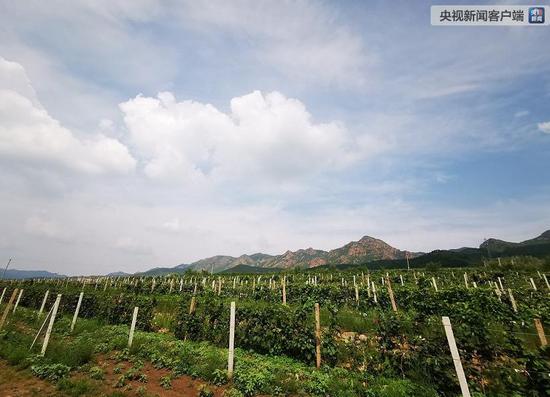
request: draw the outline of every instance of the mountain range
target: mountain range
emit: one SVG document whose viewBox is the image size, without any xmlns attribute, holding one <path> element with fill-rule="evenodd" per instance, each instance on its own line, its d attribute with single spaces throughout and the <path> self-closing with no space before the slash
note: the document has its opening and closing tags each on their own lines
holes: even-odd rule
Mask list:
<svg viewBox="0 0 550 397">
<path fill-rule="evenodd" d="M 314 268 L 336 267 L 341 269 L 360 266 L 367 264 L 369 268 L 402 268 L 407 266 L 407 255 L 410 267 L 422 267 L 429 263 L 438 263 L 444 266 L 458 267 L 478 265 L 486 258 L 519 256 L 526 255 L 538 257 L 550 256 L 550 229 L 535 238 L 516 243 L 491 238 L 485 241 L 477 248 L 468 247 L 446 250 L 435 250 L 429 253 L 413 252 L 398 249 L 393 247 L 381 240 L 366 235 L 358 241 L 353 241 L 339 248 L 327 251 L 310 248 L 293 251 L 287 251 L 280 255 L 270 255 L 259 253 L 248 255 L 244 254 L 238 257 L 220 255 L 207 258 L 188 264 L 179 265 L 173 268 L 155 268 L 142 274 L 152 274 L 182 273 L 188 270 L 215 272 L 264 272 L 270 269 L 274 271 L 295 268 L 309 269 Z"/>
<path fill-rule="evenodd" d="M 550 229 L 537 237 L 532 239 L 517 243 L 511 242 L 490 238 L 480 245 L 480 249 L 487 250 L 489 256 L 494 255 L 498 255 L 503 253 L 509 250 L 520 250 L 520 252 L 522 248 L 532 248 L 536 246 L 542 247 L 550 242 Z"/>
<path fill-rule="evenodd" d="M 379 260 L 388 260 L 405 259 L 407 255 L 412 258 L 423 254 L 400 250 L 393 247 L 381 240 L 368 236 L 364 236 L 360 240 L 351 242 L 341 247 L 328 251 L 310 248 L 293 251 L 289 250 L 279 255 L 272 255 L 257 253 L 250 255 L 244 254 L 237 257 L 222 255 L 215 256 L 199 260 L 190 264 L 182 264 L 170 269 L 162 268 L 155 268 L 143 273 L 148 275 L 157 274 L 163 274 L 167 272 L 183 272 L 189 270 L 215 272 L 220 272 L 240 266 L 245 266 L 266 269 L 315 268 L 320 266 L 342 264 L 359 264 Z"/>
<path fill-rule="evenodd" d="M 183 273 L 189 270 L 195 271 L 256 273 L 298 268 L 307 269 L 334 267 L 342 269 L 367 265 L 370 269 L 387 268 L 422 267 L 429 263 L 437 263 L 443 266 L 460 267 L 479 265 L 486 258 L 522 256 L 550 257 L 550 229 L 537 237 L 517 243 L 491 238 L 486 240 L 477 248 L 466 247 L 446 250 L 435 250 L 429 253 L 411 252 L 395 248 L 381 240 L 366 235 L 359 240 L 350 242 L 341 247 L 328 251 L 310 248 L 291 251 L 278 255 L 272 255 L 257 253 L 249 255 L 245 254 L 237 257 L 220 255 L 199 260 L 190 264 L 183 264 L 173 267 L 157 267 L 134 275 L 159 275 L 175 273 Z M 65 277 L 65 276 L 45 271 L 28 271 L 9 269 L 5 278 Z M 120 272 L 113 272 L 109 276 L 123 276 L 131 274 Z M 409 260 L 407 265 L 407 255 Z"/>
<path fill-rule="evenodd" d="M 4 270 L 0 270 L 0 277 L 3 273 L 5 279 L 17 279 L 38 278 L 63 278 L 67 276 L 59 274 L 41 270 L 28 270 L 8 269 L 4 274 Z"/>
<path fill-rule="evenodd" d="M 442 250 L 435 250 L 431 252 L 413 257 L 407 265 L 405 260 L 398 259 L 392 260 L 377 260 L 368 263 L 368 269 L 387 268 L 405 268 L 408 264 L 412 268 L 416 268 L 423 267 L 429 264 L 436 264 L 445 267 L 459 267 L 478 266 L 483 263 L 486 259 L 503 258 L 526 256 L 541 258 L 550 258 L 550 229 L 535 238 L 516 243 L 495 239 L 485 240 L 478 248 L 464 247 L 456 249 Z M 338 265 L 338 269 L 344 269 L 361 265 Z"/>
</svg>

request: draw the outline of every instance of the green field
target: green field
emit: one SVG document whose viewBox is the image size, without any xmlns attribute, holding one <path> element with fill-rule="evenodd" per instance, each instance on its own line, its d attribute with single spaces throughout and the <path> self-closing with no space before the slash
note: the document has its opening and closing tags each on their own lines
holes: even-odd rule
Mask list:
<svg viewBox="0 0 550 397">
<path fill-rule="evenodd" d="M 138 383 L 149 376 L 143 365 L 151 365 L 168 373 L 156 386 L 169 391 L 179 377 L 191 377 L 204 383 L 195 395 L 227 395 L 404 396 L 458 396 L 461 391 L 442 322 L 442 315 L 450 319 L 470 393 L 479 396 L 548 396 L 550 392 L 550 349 L 543 344 L 534 323 L 537 318 L 548 331 L 550 324 L 550 290 L 547 281 L 548 266 L 545 262 L 516 257 L 514 264 L 493 261 L 482 267 L 370 270 L 365 266 L 343 271 L 330 269 L 259 274 L 225 274 L 189 273 L 159 277 L 79 278 L 52 280 L 2 281 L 0 291 L 6 288 L 1 308 L 3 314 L 15 288 L 24 289 L 15 315 L 9 307 L 6 324 L 0 334 L 0 357 L 21 371 L 26 371 L 53 384 L 58 393 L 70 395 L 72 383 L 84 382 L 79 395 L 103 395 L 99 361 L 105 357 L 127 363 L 131 368 L 120 373 L 115 393 L 123 395 L 155 395 L 152 382 Z M 31 351 L 30 346 L 38 330 L 54 303 L 58 293 L 62 296 L 45 357 L 40 356 L 44 329 Z M 231 301 L 236 303 L 234 376 L 228 379 L 227 364 Z M 320 307 L 320 368 L 316 368 L 316 326 L 314 308 L 317 302 Z M 129 349 L 128 336 L 133 308 L 138 306 L 137 332 Z M 83 298 L 74 332 L 69 331 L 80 292 Z M 38 316 L 46 291 L 50 291 L 42 315 Z M 394 297 L 395 311 L 391 301 L 390 289 Z M 283 305 L 283 285 L 287 301 Z"/>
</svg>

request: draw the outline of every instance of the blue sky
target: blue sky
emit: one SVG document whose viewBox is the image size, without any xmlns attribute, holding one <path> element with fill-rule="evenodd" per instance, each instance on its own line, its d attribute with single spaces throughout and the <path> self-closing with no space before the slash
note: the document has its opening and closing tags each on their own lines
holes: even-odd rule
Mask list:
<svg viewBox="0 0 550 397">
<path fill-rule="evenodd" d="M 417 251 L 479 245 L 485 236 L 514 240 L 531 238 L 550 228 L 550 37 L 550 27 L 431 27 L 429 21 L 430 2 L 370 2 L 120 1 L 2 2 L 0 8 L 0 212 L 6 232 L 0 237 L 0 253 L 20 268 L 41 268 L 69 274 L 143 270 L 155 266 L 171 266 L 218 254 L 237 255 L 261 251 L 272 254 L 307 247 L 330 249 L 371 234 L 399 248 Z"/>
</svg>

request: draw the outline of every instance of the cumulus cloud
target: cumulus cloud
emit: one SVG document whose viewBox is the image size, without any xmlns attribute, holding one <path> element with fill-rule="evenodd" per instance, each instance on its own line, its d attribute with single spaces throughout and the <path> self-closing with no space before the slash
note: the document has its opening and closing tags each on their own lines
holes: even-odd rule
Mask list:
<svg viewBox="0 0 550 397">
<path fill-rule="evenodd" d="M 10 62 L 1 57 L 0 58 L 0 88 L 2 91 L 6 90 L 6 91 L 18 93 L 32 103 L 34 107 L 42 108 L 39 102 L 35 91 L 23 67 L 18 63 L 14 62 Z"/>
<path fill-rule="evenodd" d="M 29 164 L 36 164 L 41 167 L 48 164 L 82 172 L 96 174 L 108 172 L 125 173 L 133 169 L 136 162 L 123 144 L 116 140 L 100 134 L 84 139 L 79 138 L 49 115 L 47 111 L 40 105 L 23 67 L 16 63 L 8 61 L 0 57 L 0 153 L 7 158 Z"/>
<path fill-rule="evenodd" d="M 548 134 L 550 134 L 550 121 L 546 122 L 538 123 L 538 129 L 542 132 Z"/>
<path fill-rule="evenodd" d="M 190 101 L 178 102 L 171 93 L 160 93 L 157 98 L 138 96 L 120 105 L 131 142 L 145 162 L 144 171 L 150 178 L 171 180 L 175 178 L 199 181 L 253 177 L 279 181 L 307 176 L 322 170 L 340 168 L 352 162 L 357 156 L 352 147 L 353 141 L 347 129 L 338 122 L 316 123 L 300 101 L 286 97 L 276 91 L 264 95 L 259 90 L 249 94 L 231 99 L 230 113 L 224 113 L 211 105 Z"/>
</svg>

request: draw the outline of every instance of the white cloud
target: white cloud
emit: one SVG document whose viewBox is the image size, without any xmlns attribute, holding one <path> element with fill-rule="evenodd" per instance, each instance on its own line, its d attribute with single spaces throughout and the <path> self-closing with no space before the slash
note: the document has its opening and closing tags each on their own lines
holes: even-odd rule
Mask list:
<svg viewBox="0 0 550 397">
<path fill-rule="evenodd" d="M 436 172 L 435 176 L 435 180 L 437 183 L 444 184 L 448 182 L 452 179 L 452 176 L 447 174 L 443 172 Z"/>
<path fill-rule="evenodd" d="M 526 110 L 521 110 L 523 111 L 519 111 L 514 114 L 514 117 L 518 118 L 526 116 L 530 114 L 530 112 Z"/>
<path fill-rule="evenodd" d="M 0 154 L 11 159 L 42 167 L 46 164 L 58 166 L 82 172 L 96 174 L 108 172 L 125 173 L 132 170 L 135 166 L 135 161 L 125 146 L 118 141 L 100 134 L 92 136 L 86 139 L 79 139 L 70 131 L 50 116 L 46 110 L 39 103 L 23 68 L 19 64 L 8 61 L 0 57 Z"/>
<path fill-rule="evenodd" d="M 550 121 L 546 122 L 538 123 L 538 129 L 542 132 L 548 134 L 550 134 Z"/>
<path fill-rule="evenodd" d="M 252 184 L 262 179 L 279 181 L 303 177 L 324 170 L 341 168 L 356 159 L 357 154 L 352 148 L 352 140 L 346 128 L 338 122 L 315 123 L 303 104 L 299 100 L 287 98 L 276 91 L 265 95 L 256 91 L 249 94 L 231 99 L 230 113 L 222 112 L 211 105 L 190 101 L 177 102 L 172 93 L 160 93 L 157 98 L 139 96 L 120 105 L 131 142 L 145 161 L 145 173 L 152 178 L 171 180 L 175 178 L 195 181 L 232 179 L 247 177 Z"/>
<path fill-rule="evenodd" d="M 70 5 L 78 9 L 82 9 L 87 10 L 104 17 L 115 22 L 119 22 L 121 20 L 131 20 L 135 22 L 142 22 L 150 20 L 155 17 L 158 17 L 161 12 L 161 6 L 158 1 L 152 0 L 99 0 L 92 2 L 86 2 L 71 4 Z"/>
<path fill-rule="evenodd" d="M 454 176 L 455 157 L 469 162 L 468 151 L 511 146 L 498 111 L 504 108 L 522 109 L 523 91 L 516 93 L 522 78 L 547 73 L 549 52 L 539 29 L 476 33 L 443 31 L 434 36 L 415 9 L 408 10 L 406 19 L 388 29 L 383 7 L 341 7 L 325 2 L 190 1 L 173 4 L 153 1 L 103 0 L 85 3 L 46 4 L 14 2 L 3 8 L 0 54 L 19 63 L 0 61 L 0 214 L 5 232 L 0 238 L 1 255 L 17 257 L 22 265 L 60 270 L 65 273 L 132 271 L 187 262 L 212 255 L 262 251 L 273 253 L 310 246 L 330 249 L 368 233 L 401 248 L 424 250 L 479 244 L 485 235 L 519 240 L 540 233 L 549 217 L 548 196 L 516 203 L 459 208 L 462 197 L 441 204 L 431 192 L 433 183 L 444 183 Z M 135 156 L 148 179 L 134 172 L 122 179 L 70 177 L 51 168 L 92 173 L 126 172 L 136 165 Z M 256 89 L 281 91 L 304 99 L 308 105 L 281 95 L 255 92 L 233 99 L 227 109 L 219 100 Z M 200 102 L 177 100 L 171 93 L 150 96 L 164 89 L 198 98 Z M 465 57 L 448 50 L 449 44 L 464 51 Z M 510 60 L 510 48 L 515 48 L 518 56 Z M 37 217 L 28 208 L 44 209 Z M 378 156 L 375 164 L 360 161 Z M 526 197 L 532 197 L 535 190 L 525 190 Z M 445 165 L 433 156 L 446 157 Z M 140 91 L 145 95 L 127 100 Z M 335 93 L 333 87 L 349 89 Z M 314 120 L 309 112 L 324 118 Z"/>
<path fill-rule="evenodd" d="M 182 221 L 178 218 L 174 218 L 170 220 L 165 222 L 161 225 L 161 229 L 172 232 L 176 233 L 181 231 L 184 230 L 184 225 Z"/>
<path fill-rule="evenodd" d="M 131 254 L 139 255 L 148 256 L 152 255 L 152 249 L 147 245 L 143 243 L 132 237 L 124 236 L 117 239 L 114 245 L 114 248 L 122 250 L 127 252 Z"/>
<path fill-rule="evenodd" d="M 98 126 L 100 131 L 105 131 L 110 133 L 114 131 L 115 128 L 114 123 L 113 121 L 109 119 L 104 118 L 102 119 L 101 119 Z"/>
<path fill-rule="evenodd" d="M 250 46 L 259 62 L 266 63 L 290 77 L 323 85 L 343 86 L 347 88 L 355 88 L 366 83 L 366 73 L 369 66 L 378 60 L 375 55 L 366 51 L 362 38 L 343 24 L 338 22 L 338 12 L 332 7 L 312 2 L 264 2 L 260 4 L 253 1 L 228 2 L 224 1 L 211 1 L 206 4 L 190 0 L 185 2 L 179 15 L 187 24 L 201 31 L 229 33 L 254 44 Z"/>
<path fill-rule="evenodd" d="M 1 57 L 0 58 L 0 89 L 18 93 L 31 102 L 33 106 L 41 108 L 41 106 L 36 95 L 36 93 L 23 67 L 19 63 L 8 61 Z"/>
<path fill-rule="evenodd" d="M 28 234 L 40 237 L 45 237 L 50 239 L 63 240 L 67 239 L 67 234 L 63 232 L 56 222 L 52 221 L 53 220 L 43 218 L 43 217 L 34 216 L 27 219 L 25 223 L 25 230 Z"/>
<path fill-rule="evenodd" d="M 448 96 L 458 94 L 462 94 L 468 92 L 477 90 L 480 86 L 478 84 L 468 83 L 463 83 L 465 84 L 449 85 L 438 87 L 431 87 L 425 91 L 418 94 L 418 98 L 429 99 L 436 99 L 440 97 Z"/>
<path fill-rule="evenodd" d="M 315 248 L 332 249 L 359 238 L 365 234 L 380 238 L 401 249 L 428 251 L 439 248 L 453 248 L 479 245 L 486 236 L 518 241 L 533 237 L 548 229 L 548 196 L 540 196 L 518 201 L 493 202 L 475 209 L 454 205 L 416 204 L 405 200 L 395 199 L 391 195 L 377 193 L 362 195 L 371 198 L 352 206 L 331 206 L 297 214 L 290 212 L 279 206 L 260 204 L 226 207 L 210 202 L 177 205 L 172 207 L 139 205 L 124 198 L 113 202 L 109 196 L 101 199 L 110 202 L 99 205 L 89 205 L 97 200 L 97 194 L 86 198 L 73 197 L 65 202 L 53 201 L 46 203 L 38 199 L 7 200 L 0 212 L 6 225 L 6 236 L 15 246 L 2 252 L 18 257 L 18 262 L 30 265 L 43 260 L 65 274 L 105 273 L 117 270 L 134 271 L 145 270 L 154 266 L 172 266 L 219 254 L 237 255 L 259 251 L 274 254 L 311 246 Z M 37 203 L 43 206 L 48 215 L 39 215 L 28 230 L 34 230 L 33 236 L 47 234 L 49 238 L 29 239 L 28 232 L 24 235 L 18 233 L 19 214 L 24 214 Z M 60 225 L 70 232 L 71 244 L 55 245 L 50 243 L 61 230 Z M 167 221 L 180 230 L 176 233 L 160 233 L 158 226 Z M 0 193 L 2 200 L 8 196 Z"/>
</svg>

